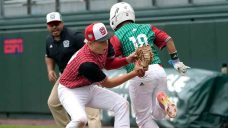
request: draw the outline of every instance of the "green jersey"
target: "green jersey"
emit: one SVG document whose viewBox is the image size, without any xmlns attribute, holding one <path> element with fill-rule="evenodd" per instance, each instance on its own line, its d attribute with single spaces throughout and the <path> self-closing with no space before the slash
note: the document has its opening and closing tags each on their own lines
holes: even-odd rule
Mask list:
<svg viewBox="0 0 228 128">
<path fill-rule="evenodd" d="M 150 24 L 141 24 L 130 23 L 126 24 L 116 31 L 115 32 L 116 37 L 118 38 L 121 44 L 122 52 L 123 56 L 128 56 L 135 51 L 136 48 L 141 46 L 142 45 L 150 45 L 153 51 L 154 56 L 152 62 L 151 60 L 151 64 L 156 64 L 161 63 L 161 61 L 156 50 L 154 46 L 155 45 L 154 42 L 155 36 L 154 32 L 153 32 Z M 127 64 L 129 65 L 125 66 L 128 73 L 134 69 L 134 64 Z"/>
</svg>

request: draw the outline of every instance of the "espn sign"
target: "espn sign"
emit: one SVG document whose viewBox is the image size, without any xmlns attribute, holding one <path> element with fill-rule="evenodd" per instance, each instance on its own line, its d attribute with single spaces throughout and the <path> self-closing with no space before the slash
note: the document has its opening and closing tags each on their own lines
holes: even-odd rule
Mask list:
<svg viewBox="0 0 228 128">
<path fill-rule="evenodd" d="M 4 54 L 14 54 L 23 53 L 23 39 L 19 38 L 14 38 L 16 39 L 5 39 L 4 42 Z"/>
</svg>

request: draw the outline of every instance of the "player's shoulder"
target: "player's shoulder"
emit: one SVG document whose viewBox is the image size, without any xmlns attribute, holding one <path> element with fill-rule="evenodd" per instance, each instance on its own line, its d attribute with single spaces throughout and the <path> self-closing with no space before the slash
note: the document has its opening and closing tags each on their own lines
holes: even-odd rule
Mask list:
<svg viewBox="0 0 228 128">
<path fill-rule="evenodd" d="M 64 35 L 73 36 L 74 32 L 73 30 L 66 27 L 64 27 L 62 32 Z"/>
<path fill-rule="evenodd" d="M 116 43 L 120 43 L 120 39 L 115 35 L 113 35 L 109 40 L 109 41 L 112 45 Z"/>
<path fill-rule="evenodd" d="M 53 42 L 53 38 L 51 34 L 48 34 L 46 37 L 46 43 L 49 44 Z"/>
<path fill-rule="evenodd" d="M 118 40 L 118 37 L 116 35 L 112 35 L 110 39 L 108 40 L 110 41 L 114 40 Z"/>
<path fill-rule="evenodd" d="M 149 23 L 145 23 L 147 24 L 137 24 L 140 26 L 148 27 L 152 27 L 153 25 Z"/>
<path fill-rule="evenodd" d="M 69 28 L 64 27 L 63 33 L 64 32 L 69 35 L 71 36 L 75 36 L 82 35 L 82 32 L 75 30 L 73 30 Z"/>
</svg>

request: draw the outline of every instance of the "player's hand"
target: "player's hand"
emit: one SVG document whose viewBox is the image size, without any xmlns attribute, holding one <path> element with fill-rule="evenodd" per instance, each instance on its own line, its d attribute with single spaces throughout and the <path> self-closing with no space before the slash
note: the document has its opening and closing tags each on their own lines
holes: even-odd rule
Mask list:
<svg viewBox="0 0 228 128">
<path fill-rule="evenodd" d="M 143 77 L 145 75 L 145 71 L 146 71 L 143 67 L 138 64 L 138 61 L 136 61 L 135 64 L 135 68 L 134 69 L 137 73 L 138 78 L 139 77 Z"/>
<path fill-rule="evenodd" d="M 138 56 L 134 53 L 136 52 L 134 52 L 127 57 L 126 58 L 127 62 L 130 63 L 134 63 L 136 61 L 137 57 Z"/>
<path fill-rule="evenodd" d="M 57 77 L 56 72 L 52 70 L 53 71 L 49 71 L 48 73 L 48 77 L 49 81 L 54 83 L 57 79 Z"/>
<path fill-rule="evenodd" d="M 191 68 L 190 67 L 185 65 L 185 64 L 182 63 L 184 62 L 180 62 L 178 58 L 177 60 L 169 60 L 169 64 L 170 64 L 182 75 L 183 75 L 188 71 L 186 70 Z"/>
</svg>

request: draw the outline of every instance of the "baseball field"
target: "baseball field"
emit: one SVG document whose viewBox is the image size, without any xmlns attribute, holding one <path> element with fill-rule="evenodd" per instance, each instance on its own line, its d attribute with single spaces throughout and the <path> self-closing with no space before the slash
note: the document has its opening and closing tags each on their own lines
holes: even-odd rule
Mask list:
<svg viewBox="0 0 228 128">
<path fill-rule="evenodd" d="M 45 119 L 47 120 L 43 119 L 1 119 L 0 117 L 0 128 L 56 128 L 54 121 L 55 120 Z M 103 126 L 103 128 L 111 128 L 114 126 Z M 87 126 L 86 128 L 88 128 Z"/>
<path fill-rule="evenodd" d="M 53 120 L 37 119 L 0 119 L 0 128 L 56 128 L 55 124 Z"/>
<path fill-rule="evenodd" d="M 38 126 L 24 125 L 19 126 L 15 125 L 0 125 L 0 128 L 57 128 L 54 126 Z M 105 128 L 113 128 L 111 127 L 102 127 Z M 88 128 L 87 126 L 86 128 Z"/>
<path fill-rule="evenodd" d="M 10 125 L 0 125 L 0 128 L 54 128 L 54 126 L 31 126 L 25 125 L 27 126 L 21 125 L 22 126 Z"/>
</svg>

